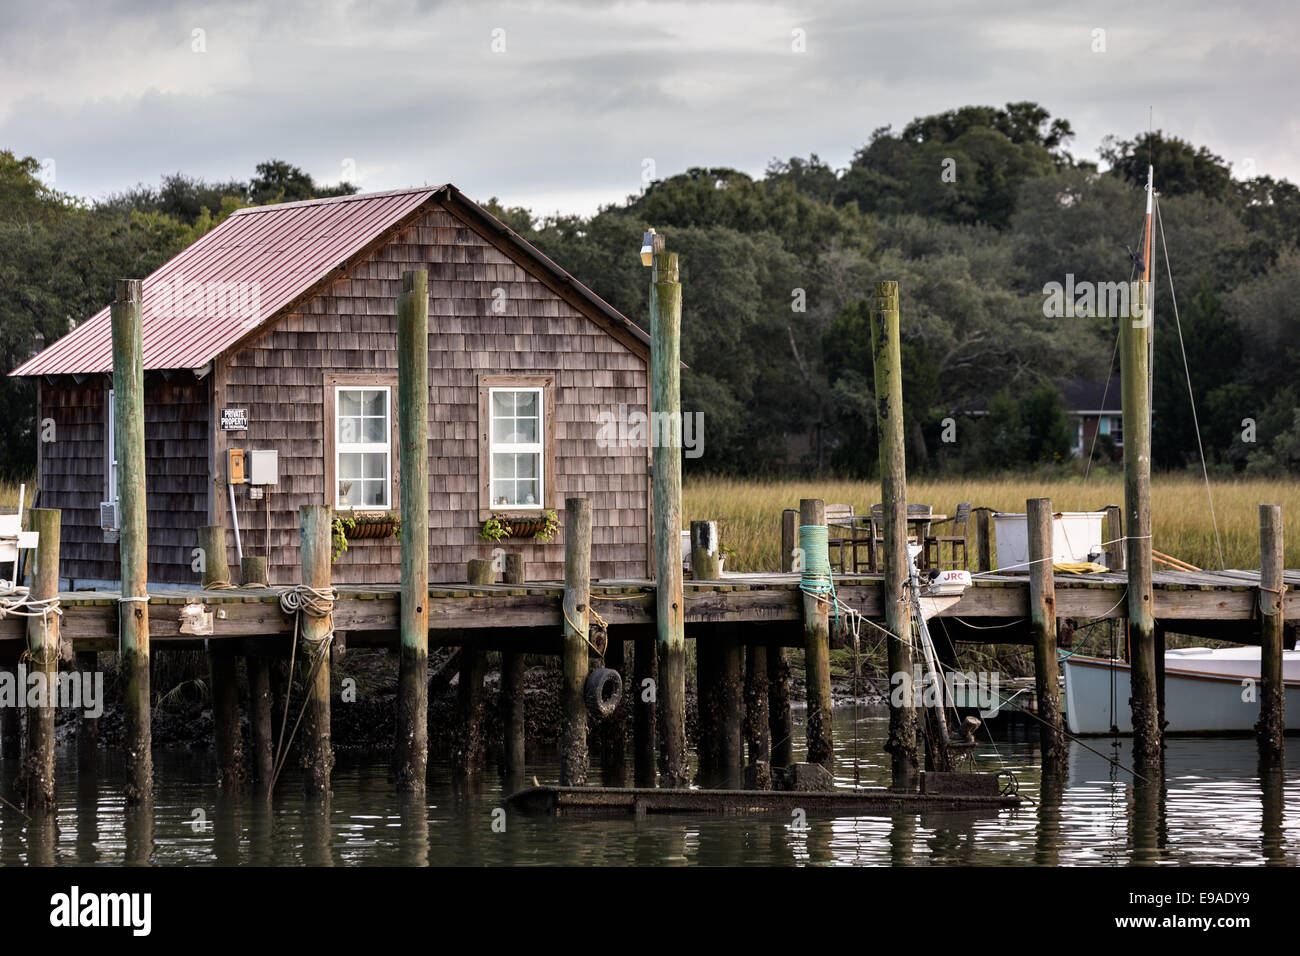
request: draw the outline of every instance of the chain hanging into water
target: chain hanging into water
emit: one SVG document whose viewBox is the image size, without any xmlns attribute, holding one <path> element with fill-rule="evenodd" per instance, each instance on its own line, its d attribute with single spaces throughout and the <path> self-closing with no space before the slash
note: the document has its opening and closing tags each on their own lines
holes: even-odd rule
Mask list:
<svg viewBox="0 0 1300 956">
<path fill-rule="evenodd" d="M 279 777 L 287 760 L 290 747 L 310 701 L 307 689 L 312 684 L 330 649 L 334 635 L 332 612 L 338 591 L 332 587 L 320 589 L 304 585 L 297 585 L 282 592 L 278 601 L 284 614 L 294 614 L 294 631 L 289 662 L 288 682 L 277 750 L 273 760 L 273 772 L 267 791 L 267 801 L 271 800 Z M 301 618 L 304 613 L 313 618 L 330 618 L 330 623 L 324 635 L 316 638 L 304 638 L 312 652 L 311 668 L 304 686 L 304 696 L 301 708 L 287 740 L 285 734 L 292 688 L 297 643 L 301 634 Z"/>
</svg>

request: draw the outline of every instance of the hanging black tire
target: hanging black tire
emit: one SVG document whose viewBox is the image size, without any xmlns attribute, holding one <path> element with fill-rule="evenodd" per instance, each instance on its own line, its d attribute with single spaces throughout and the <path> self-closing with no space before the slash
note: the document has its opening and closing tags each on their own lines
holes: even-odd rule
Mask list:
<svg viewBox="0 0 1300 956">
<path fill-rule="evenodd" d="M 609 668 L 595 668 L 589 674 L 585 682 L 584 695 L 589 711 L 598 719 L 608 718 L 618 708 L 623 692 L 622 679 L 619 671 Z"/>
</svg>

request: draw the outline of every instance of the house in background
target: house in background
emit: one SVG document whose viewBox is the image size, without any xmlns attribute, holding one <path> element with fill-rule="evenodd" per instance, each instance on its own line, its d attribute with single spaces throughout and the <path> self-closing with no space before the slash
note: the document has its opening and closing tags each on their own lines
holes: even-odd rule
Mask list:
<svg viewBox="0 0 1300 956">
<path fill-rule="evenodd" d="M 1077 457 L 1086 457 L 1094 446 L 1096 436 L 1109 436 L 1117 452 L 1122 451 L 1123 443 L 1120 375 L 1113 375 L 1107 384 L 1080 379 L 1070 382 L 1062 389 L 1063 401 L 1073 434 L 1073 454 Z"/>
<path fill-rule="evenodd" d="M 450 185 L 241 209 L 144 280 L 143 299 L 149 582 L 196 585 L 197 528 L 211 523 L 225 526 L 230 567 L 237 569 L 234 530 L 237 519 L 244 553 L 266 556 L 273 585 L 299 581 L 299 506 L 326 503 L 341 512 L 398 510 L 401 476 L 398 461 L 396 315 L 402 272 L 420 267 L 429 270 L 429 447 L 430 580 L 463 581 L 468 558 L 489 556 L 494 545 L 478 536 L 487 517 L 563 513 L 565 497 L 588 496 L 593 506 L 592 574 L 596 577 L 642 577 L 651 572 L 649 449 L 598 441 L 601 417 L 648 409 L 649 340 L 645 333 L 522 238 Z M 38 421 L 53 420 L 55 440 L 38 446 L 39 506 L 62 510 L 61 576 L 70 588 L 111 584 L 121 577 L 114 529 L 116 489 L 111 412 L 111 324 L 107 307 L 11 373 L 38 380 Z M 389 538 L 355 540 L 333 566 L 333 581 L 342 585 L 399 581 L 400 542 Z M 524 551 L 531 580 L 563 577 L 563 531 L 548 543 L 520 537 L 498 545 Z M 227 468 L 229 449 L 247 452 L 250 465 L 272 469 L 268 485 L 230 484 Z"/>
</svg>

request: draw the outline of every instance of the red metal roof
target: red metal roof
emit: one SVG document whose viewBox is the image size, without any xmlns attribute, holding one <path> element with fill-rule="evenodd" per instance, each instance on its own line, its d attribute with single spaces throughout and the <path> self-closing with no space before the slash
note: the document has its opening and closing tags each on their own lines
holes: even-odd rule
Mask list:
<svg viewBox="0 0 1300 956">
<path fill-rule="evenodd" d="M 217 357 L 434 195 L 440 187 L 412 189 L 241 209 L 143 280 L 143 363 L 145 369 L 198 369 Z M 105 308 L 9 374 L 16 376 L 107 372 L 112 370 L 110 309 Z"/>
</svg>

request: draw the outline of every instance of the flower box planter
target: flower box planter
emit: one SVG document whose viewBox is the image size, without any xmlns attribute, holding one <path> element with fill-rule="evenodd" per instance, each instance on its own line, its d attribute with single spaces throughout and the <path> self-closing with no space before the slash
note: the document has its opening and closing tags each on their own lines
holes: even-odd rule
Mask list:
<svg viewBox="0 0 1300 956">
<path fill-rule="evenodd" d="M 540 516 L 535 518 L 513 518 L 505 519 L 510 529 L 509 538 L 531 538 L 546 528 L 546 520 Z"/>
<path fill-rule="evenodd" d="M 345 526 L 345 535 L 349 540 L 382 538 L 394 535 L 397 530 L 397 522 L 391 519 L 380 521 L 363 521 L 349 527 Z"/>
<path fill-rule="evenodd" d="M 348 542 L 363 539 L 378 539 L 401 535 L 401 523 L 400 516 L 393 514 L 374 514 L 366 513 L 354 514 L 342 512 L 335 515 L 332 528 L 332 560 L 336 560 L 348 550 Z"/>
<path fill-rule="evenodd" d="M 558 516 L 554 510 L 548 509 L 539 514 L 519 515 L 496 514 L 484 521 L 479 534 L 480 538 L 490 541 L 498 541 L 506 539 L 531 539 L 546 542 L 553 540 L 560 529 Z"/>
</svg>

